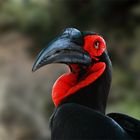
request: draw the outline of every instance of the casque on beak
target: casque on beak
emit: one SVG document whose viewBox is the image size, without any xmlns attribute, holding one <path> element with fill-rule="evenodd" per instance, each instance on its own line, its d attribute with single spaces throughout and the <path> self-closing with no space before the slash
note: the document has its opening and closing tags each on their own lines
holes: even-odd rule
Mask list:
<svg viewBox="0 0 140 140">
<path fill-rule="evenodd" d="M 84 44 L 82 35 L 80 31 L 74 28 L 67 28 L 60 36 L 55 39 L 45 48 L 41 51 L 37 57 L 37 58 L 33 66 L 32 70 L 33 72 L 40 68 L 41 67 L 48 64 L 52 63 L 56 63 L 73 64 L 78 64 L 87 65 L 87 66 L 91 64 L 91 59 L 88 53 L 82 48 L 83 44 Z"/>
</svg>

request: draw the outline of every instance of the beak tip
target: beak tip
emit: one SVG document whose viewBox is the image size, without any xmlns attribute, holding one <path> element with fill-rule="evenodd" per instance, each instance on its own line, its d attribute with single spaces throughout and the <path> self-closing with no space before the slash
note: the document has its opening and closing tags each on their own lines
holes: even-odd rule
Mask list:
<svg viewBox="0 0 140 140">
<path fill-rule="evenodd" d="M 34 68 L 32 68 L 32 72 L 35 72 L 37 70 Z"/>
<path fill-rule="evenodd" d="M 33 65 L 32 70 L 32 72 L 34 72 L 38 69 L 36 65 Z"/>
</svg>

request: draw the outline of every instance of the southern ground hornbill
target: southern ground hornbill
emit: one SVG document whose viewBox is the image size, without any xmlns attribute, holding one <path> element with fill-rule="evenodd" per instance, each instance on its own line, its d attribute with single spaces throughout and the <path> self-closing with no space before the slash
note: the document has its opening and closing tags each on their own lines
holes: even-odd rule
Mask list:
<svg viewBox="0 0 140 140">
<path fill-rule="evenodd" d="M 93 32 L 81 32 L 74 28 L 68 28 L 62 33 L 54 40 L 44 49 L 39 54 L 33 67 L 33 71 L 34 71 L 45 65 L 52 63 L 63 63 L 69 65 L 69 72 L 64 74 L 58 78 L 53 87 L 52 92 L 52 98 L 56 108 L 51 118 L 50 124 L 51 128 L 51 140 L 92 140 L 96 139 L 101 140 L 101 139 L 110 140 L 123 139 L 127 140 L 132 139 L 140 139 L 140 121 L 126 115 L 117 113 L 113 113 L 105 115 L 106 104 L 111 82 L 111 62 L 107 53 L 106 44 L 103 38 L 97 34 Z"/>
</svg>

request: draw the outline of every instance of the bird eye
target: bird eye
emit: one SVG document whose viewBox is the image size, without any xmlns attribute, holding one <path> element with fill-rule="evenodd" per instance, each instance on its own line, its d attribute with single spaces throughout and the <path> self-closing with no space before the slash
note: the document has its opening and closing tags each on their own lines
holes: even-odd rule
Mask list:
<svg viewBox="0 0 140 140">
<path fill-rule="evenodd" d="M 99 42 L 97 40 L 94 44 L 95 49 L 98 49 L 99 47 Z"/>
</svg>

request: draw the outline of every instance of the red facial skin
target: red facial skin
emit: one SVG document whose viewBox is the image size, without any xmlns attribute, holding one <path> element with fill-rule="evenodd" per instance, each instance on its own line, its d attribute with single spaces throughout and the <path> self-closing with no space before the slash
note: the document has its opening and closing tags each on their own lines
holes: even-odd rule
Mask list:
<svg viewBox="0 0 140 140">
<path fill-rule="evenodd" d="M 103 62 L 98 62 L 98 60 L 97 56 L 101 56 L 104 51 L 105 51 L 106 47 L 106 45 L 104 39 L 98 35 L 89 35 L 84 37 L 84 44 L 83 49 L 89 53 L 93 61 L 95 61 L 96 59 L 97 62 L 90 66 L 86 68 L 86 73 L 78 82 L 78 78 L 80 70 L 79 65 L 75 64 L 71 64 L 72 72 L 71 72 L 64 74 L 57 79 L 53 87 L 52 94 L 52 98 L 54 103 L 56 107 L 60 104 L 63 99 L 72 94 L 74 94 L 80 89 L 87 86 L 92 83 L 102 75 L 106 67 L 106 64 Z"/>
</svg>

